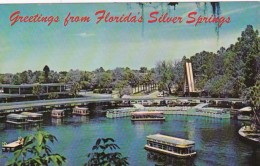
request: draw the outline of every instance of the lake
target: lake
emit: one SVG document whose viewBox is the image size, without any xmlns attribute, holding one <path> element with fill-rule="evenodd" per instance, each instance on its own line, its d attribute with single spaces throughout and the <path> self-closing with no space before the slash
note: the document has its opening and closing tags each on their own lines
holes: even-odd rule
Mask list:
<svg viewBox="0 0 260 166">
<path fill-rule="evenodd" d="M 128 157 L 129 164 L 135 166 L 154 165 L 159 161 L 149 157 L 148 153 L 144 148 L 147 135 L 159 133 L 163 134 L 195 141 L 195 148 L 197 155 L 193 160 L 185 161 L 180 161 L 176 159 L 172 159 L 170 165 L 196 165 L 200 166 L 207 165 L 225 165 L 258 165 L 255 163 L 260 163 L 260 151 L 253 152 L 252 147 L 246 144 L 240 140 L 237 132 L 242 123 L 232 119 L 220 119 L 205 117 L 174 115 L 166 115 L 166 122 L 131 122 L 130 117 L 114 119 L 109 119 L 102 115 L 98 115 L 87 117 L 73 116 L 67 117 L 62 120 L 58 119 L 52 119 L 48 113 L 44 117 L 44 121 L 40 127 L 45 130 L 56 136 L 58 140 L 52 147 L 52 151 L 64 155 L 67 159 L 66 165 L 70 166 L 83 165 L 87 160 L 87 153 L 91 152 L 92 147 L 98 138 L 106 138 L 110 137 L 114 139 L 116 144 L 120 146 L 120 151 L 123 155 Z M 0 142 L 9 142 L 15 140 L 20 136 L 24 136 L 35 131 L 37 127 L 32 127 L 16 128 L 8 126 L 0 122 Z M 0 165 L 2 165 L 7 161 L 1 158 Z M 4 153 L 7 156 L 12 156 L 12 154 Z"/>
</svg>

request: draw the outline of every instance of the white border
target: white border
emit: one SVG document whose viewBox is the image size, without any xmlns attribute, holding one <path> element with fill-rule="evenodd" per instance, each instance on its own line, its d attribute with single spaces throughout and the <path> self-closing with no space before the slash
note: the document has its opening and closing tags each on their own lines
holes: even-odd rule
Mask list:
<svg viewBox="0 0 260 166">
<path fill-rule="evenodd" d="M 33 3 L 106 3 L 121 2 L 125 3 L 128 2 L 171 2 L 174 0 L 1 0 L 0 3 L 1 4 L 16 4 Z M 176 0 L 176 2 L 211 2 L 215 0 L 213 0 Z M 240 0 L 217 0 L 218 2 L 225 1 L 242 1 Z M 258 0 L 249 0 L 252 1 L 260 1 Z M 248 0 L 243 0 L 246 1 Z"/>
</svg>

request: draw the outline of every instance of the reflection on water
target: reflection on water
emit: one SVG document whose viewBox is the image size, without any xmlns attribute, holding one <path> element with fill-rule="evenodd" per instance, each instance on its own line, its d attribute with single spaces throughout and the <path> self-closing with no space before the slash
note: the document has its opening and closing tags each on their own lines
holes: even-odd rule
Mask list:
<svg viewBox="0 0 260 166">
<path fill-rule="evenodd" d="M 155 127 L 158 126 L 162 125 L 165 122 L 161 121 L 131 121 L 132 126 L 134 127 L 137 138 L 142 137 L 147 129 L 153 126 Z"/>
<path fill-rule="evenodd" d="M 195 166 L 194 161 L 194 157 L 185 159 L 178 158 L 171 156 L 154 152 L 147 150 L 147 160 L 149 160 L 155 163 L 155 165 L 160 166 L 175 166 L 173 165 L 180 166 Z"/>
<path fill-rule="evenodd" d="M 5 128 L 5 123 L 1 123 L 0 121 L 0 130 L 4 130 Z"/>
<path fill-rule="evenodd" d="M 89 123 L 90 118 L 88 117 L 90 116 L 78 116 L 74 115 L 69 118 L 64 119 L 64 124 L 68 125 L 79 126 L 84 124 Z"/>
<path fill-rule="evenodd" d="M 52 125 L 56 126 L 63 125 L 81 125 L 85 123 L 88 123 L 90 118 L 88 117 L 90 116 L 77 116 L 73 115 L 73 116 L 65 118 L 52 118 L 51 121 Z"/>
<path fill-rule="evenodd" d="M 252 147 L 240 141 L 237 132 L 242 123 L 235 120 L 190 116 L 166 115 L 166 122 L 132 122 L 130 117 L 114 119 L 107 119 L 104 115 L 82 116 L 75 116 L 69 115 L 62 119 L 52 119 L 50 113 L 44 113 L 44 121 L 39 127 L 49 132 L 57 137 L 58 141 L 52 147 L 53 152 L 66 156 L 68 166 L 75 165 L 82 165 L 86 160 L 86 154 L 90 152 L 97 139 L 110 137 L 114 138 L 120 147 L 120 151 L 124 157 L 126 155 L 131 166 L 153 165 L 157 164 L 180 165 L 206 165 L 255 165 L 259 164 L 260 156 L 259 151 L 252 155 Z M 186 160 L 181 160 L 173 158 L 166 158 L 151 156 L 148 157 L 148 153 L 144 148 L 146 141 L 146 136 L 158 133 L 191 140 L 195 142 L 195 150 L 198 154 L 192 161 Z M 38 127 L 32 126 L 22 128 L 6 127 L 4 122 L 0 124 L 0 142 L 8 142 L 35 132 Z M 6 161 L 0 158 L 0 165 L 4 165 Z M 168 163 L 160 163 L 162 159 Z M 6 154 L 10 156 L 13 154 Z M 5 126 L 2 130 L 2 126 Z"/>
<path fill-rule="evenodd" d="M 153 124 L 162 124 L 165 122 L 163 121 L 131 121 L 132 124 L 141 126 Z"/>
<path fill-rule="evenodd" d="M 52 125 L 58 126 L 56 125 L 61 125 L 63 122 L 63 118 L 53 118 L 51 119 Z"/>
<path fill-rule="evenodd" d="M 85 123 L 89 122 L 90 119 L 89 116 L 79 116 L 73 115 L 72 119 L 74 123 Z"/>
<path fill-rule="evenodd" d="M 0 130 L 16 129 L 20 129 L 25 130 L 36 128 L 40 128 L 43 124 L 42 122 L 33 123 L 23 124 L 14 124 L 3 122 L 4 123 L 0 123 Z"/>
</svg>

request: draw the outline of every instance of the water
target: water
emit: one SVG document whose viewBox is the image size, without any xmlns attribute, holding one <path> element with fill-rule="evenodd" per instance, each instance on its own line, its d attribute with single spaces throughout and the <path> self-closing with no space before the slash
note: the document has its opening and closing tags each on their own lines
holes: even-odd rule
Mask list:
<svg viewBox="0 0 260 166">
<path fill-rule="evenodd" d="M 198 155 L 190 162 L 175 161 L 170 165 L 196 165 L 201 166 L 216 165 L 220 166 L 233 165 L 258 165 L 255 163 L 260 163 L 260 154 L 259 150 L 254 153 L 251 146 L 240 141 L 237 132 L 241 124 L 235 120 L 225 119 L 217 119 L 204 117 L 173 115 L 166 115 L 166 122 L 131 122 L 130 118 L 108 119 L 104 116 L 78 117 L 74 116 L 68 117 L 63 120 L 50 118 L 48 114 L 45 118 L 41 128 L 55 135 L 58 140 L 52 147 L 53 152 L 63 154 L 67 159 L 66 165 L 72 166 L 81 165 L 87 161 L 87 153 L 89 153 L 97 138 L 106 138 L 110 137 L 115 139 L 120 148 L 120 152 L 124 155 L 128 157 L 129 164 L 134 166 L 155 165 L 157 161 L 148 157 L 148 153 L 144 148 L 146 141 L 146 135 L 159 133 L 187 139 L 195 141 L 195 149 Z M 14 140 L 20 136 L 24 136 L 35 131 L 36 127 L 19 128 L 7 127 L 2 123 L 0 123 L 0 142 Z M 6 159 L 0 159 L 0 165 L 4 165 Z M 13 154 L 4 153 L 8 158 Z"/>
</svg>

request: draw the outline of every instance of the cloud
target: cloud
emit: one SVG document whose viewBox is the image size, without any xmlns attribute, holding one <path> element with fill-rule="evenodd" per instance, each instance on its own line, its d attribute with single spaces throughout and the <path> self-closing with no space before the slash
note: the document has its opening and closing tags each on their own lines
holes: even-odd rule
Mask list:
<svg viewBox="0 0 260 166">
<path fill-rule="evenodd" d="M 84 32 L 83 33 L 75 34 L 78 36 L 86 38 L 84 37 L 91 37 L 96 35 L 94 33 L 90 33 Z"/>
<path fill-rule="evenodd" d="M 245 12 L 246 10 L 260 7 L 260 5 L 254 5 L 252 6 L 246 7 L 244 8 L 236 9 L 229 11 L 226 12 L 222 14 L 223 16 L 237 13 Z"/>
</svg>

